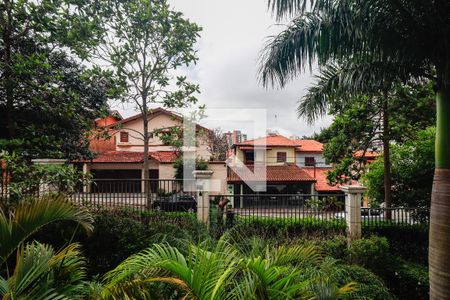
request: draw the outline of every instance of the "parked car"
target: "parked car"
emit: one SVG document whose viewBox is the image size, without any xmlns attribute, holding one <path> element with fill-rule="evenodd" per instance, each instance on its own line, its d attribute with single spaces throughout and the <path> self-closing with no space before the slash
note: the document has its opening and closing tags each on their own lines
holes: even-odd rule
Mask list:
<svg viewBox="0 0 450 300">
<path fill-rule="evenodd" d="M 156 210 L 172 212 L 176 211 L 183 212 L 197 212 L 197 201 L 193 196 L 189 195 L 173 195 L 169 196 L 158 197 L 153 203 L 152 208 Z"/>
</svg>

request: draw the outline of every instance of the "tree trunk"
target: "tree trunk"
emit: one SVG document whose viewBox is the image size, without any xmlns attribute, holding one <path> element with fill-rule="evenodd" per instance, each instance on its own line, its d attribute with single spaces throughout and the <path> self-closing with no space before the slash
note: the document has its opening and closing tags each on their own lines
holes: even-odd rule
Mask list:
<svg viewBox="0 0 450 300">
<path fill-rule="evenodd" d="M 443 86 L 437 91 L 436 99 L 437 105 L 437 120 L 436 133 L 435 156 L 436 167 L 433 185 L 431 203 L 429 242 L 429 267 L 430 289 L 430 299 L 450 299 L 450 85 Z"/>
<path fill-rule="evenodd" d="M 143 122 L 143 133 L 144 151 L 143 155 L 144 155 L 143 161 L 142 172 L 142 178 L 144 182 L 144 192 L 146 196 L 146 201 L 147 209 L 151 209 L 151 201 L 149 175 L 149 145 L 148 122 L 148 116 L 147 99 L 146 95 L 141 96 L 143 100 L 142 104 Z"/>
<path fill-rule="evenodd" d="M 389 210 L 392 206 L 391 179 L 391 175 L 390 152 L 389 120 L 388 103 L 388 99 L 386 94 L 383 100 L 383 150 L 384 172 L 384 198 L 385 206 L 388 210 L 385 210 L 385 219 L 390 220 L 391 218 L 391 211 Z"/>
</svg>

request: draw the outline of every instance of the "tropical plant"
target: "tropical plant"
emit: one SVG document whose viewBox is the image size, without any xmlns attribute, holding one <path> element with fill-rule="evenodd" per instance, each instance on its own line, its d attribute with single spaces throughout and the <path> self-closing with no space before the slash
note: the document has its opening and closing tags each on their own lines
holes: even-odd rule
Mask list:
<svg viewBox="0 0 450 300">
<path fill-rule="evenodd" d="M 46 196 L 39 199 L 35 198 L 28 201 L 21 201 L 16 207 L 0 209 L 0 265 L 2 265 L 11 254 L 32 234 L 42 227 L 52 222 L 60 220 L 66 220 L 75 221 L 87 231 L 92 231 L 92 226 L 93 220 L 91 214 L 85 209 L 78 207 L 71 203 L 65 198 L 61 196 L 54 197 L 52 196 Z"/>
<path fill-rule="evenodd" d="M 278 18 L 294 16 L 293 22 L 269 43 L 262 64 L 262 78 L 265 83 L 278 83 L 283 85 L 298 74 L 306 66 L 318 62 L 321 67 L 340 60 L 354 59 L 378 65 L 381 74 L 388 74 L 396 79 L 403 80 L 428 77 L 435 83 L 437 108 L 436 145 L 436 167 L 432 194 L 430 228 L 430 299 L 450 299 L 450 270 L 448 266 L 450 262 L 450 230 L 448 223 L 450 216 L 450 134 L 450 65 L 449 28 L 450 3 L 445 0 L 439 0 L 426 3 L 422 1 L 360 0 L 340 1 L 318 0 L 314 1 L 298 0 L 269 0 L 269 6 Z M 347 76 L 340 78 L 341 82 L 347 83 L 357 89 L 368 78 L 364 76 L 353 76 L 351 72 Z M 435 76 L 429 70 L 435 70 Z"/>
<path fill-rule="evenodd" d="M 112 271 L 106 275 L 106 284 L 102 294 L 104 298 L 139 297 L 145 299 L 149 298 L 152 284 L 156 282 L 163 282 L 176 286 L 185 299 L 296 299 L 301 298 L 334 299 L 353 290 L 354 284 L 348 284 L 340 288 L 328 277 L 320 271 L 322 257 L 310 246 L 283 246 L 276 248 L 265 246 L 258 239 L 244 247 L 238 247 L 223 237 L 213 246 L 207 244 L 199 245 L 188 243 L 187 249 L 183 251 L 166 244 L 158 244 L 142 252 L 132 256 Z"/>
<path fill-rule="evenodd" d="M 78 244 L 71 244 L 55 253 L 51 246 L 34 242 L 32 243 L 20 246 L 18 251 L 14 269 L 10 274 L 7 270 L 7 277 L 0 276 L 0 297 L 4 299 L 18 300 L 21 299 L 82 299 L 82 295 L 85 294 L 85 263 L 81 255 Z"/>
</svg>

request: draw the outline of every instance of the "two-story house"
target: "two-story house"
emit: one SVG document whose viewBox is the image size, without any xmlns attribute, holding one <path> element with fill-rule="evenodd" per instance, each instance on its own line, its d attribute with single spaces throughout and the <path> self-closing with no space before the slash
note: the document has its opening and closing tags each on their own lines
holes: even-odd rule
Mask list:
<svg viewBox="0 0 450 300">
<path fill-rule="evenodd" d="M 262 163 L 266 165 L 266 193 L 271 194 L 289 194 L 340 193 L 339 187 L 328 185 L 326 178 L 326 173 L 331 169 L 331 165 L 326 164 L 323 154 L 323 144 L 314 140 L 290 139 L 281 135 L 269 135 L 265 137 L 246 141 L 233 145 L 233 155 L 247 167 L 252 171 L 255 164 Z M 242 178 L 229 168 L 227 180 L 229 187 L 229 191 L 235 194 L 249 194 L 254 193 L 251 189 L 245 182 L 248 180 L 257 180 L 257 174 L 248 174 L 247 178 Z M 260 146 L 264 146 L 264 155 L 255 155 Z"/>
<path fill-rule="evenodd" d="M 175 151 L 174 147 L 164 142 L 160 135 L 174 127 L 182 128 L 183 120 L 182 116 L 161 108 L 155 108 L 148 114 L 150 138 L 149 145 L 149 153 L 150 165 L 148 170 L 142 170 L 144 143 L 142 138 L 143 128 L 143 115 L 139 114 L 125 119 L 118 119 L 114 122 L 108 122 L 106 127 L 109 137 L 100 139 L 92 143 L 92 150 L 97 153 L 94 159 L 80 162 L 85 173 L 91 173 L 94 179 L 143 179 L 143 172 L 149 172 L 149 179 L 168 180 L 173 180 L 175 176 L 175 169 L 173 164 L 180 154 L 180 151 Z M 197 124 L 196 147 L 196 156 L 208 162 L 208 168 L 214 172 L 212 178 L 216 185 L 217 192 L 226 193 L 226 171 L 225 162 L 210 161 L 211 154 L 208 147 L 207 134 L 208 129 Z"/>
</svg>

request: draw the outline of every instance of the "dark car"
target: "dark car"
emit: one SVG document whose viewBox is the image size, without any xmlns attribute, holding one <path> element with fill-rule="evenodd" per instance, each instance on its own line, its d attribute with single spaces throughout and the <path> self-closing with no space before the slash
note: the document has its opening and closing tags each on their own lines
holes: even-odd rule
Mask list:
<svg viewBox="0 0 450 300">
<path fill-rule="evenodd" d="M 171 196 L 159 197 L 152 203 L 152 208 L 156 210 L 172 212 L 178 211 L 179 212 L 197 212 L 197 201 L 193 196 L 189 195 L 173 195 Z"/>
</svg>

